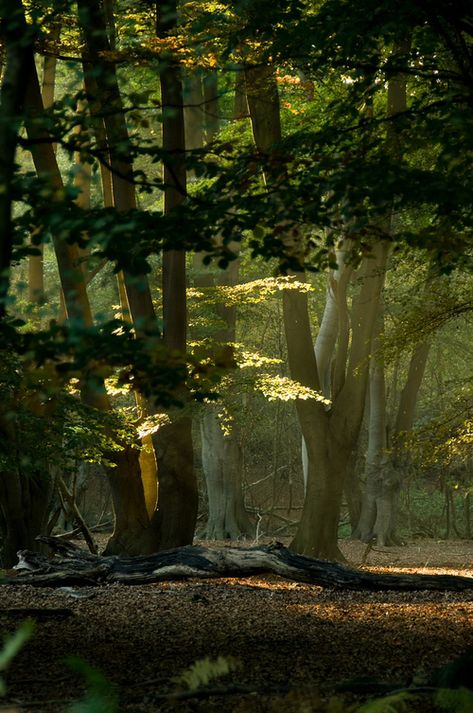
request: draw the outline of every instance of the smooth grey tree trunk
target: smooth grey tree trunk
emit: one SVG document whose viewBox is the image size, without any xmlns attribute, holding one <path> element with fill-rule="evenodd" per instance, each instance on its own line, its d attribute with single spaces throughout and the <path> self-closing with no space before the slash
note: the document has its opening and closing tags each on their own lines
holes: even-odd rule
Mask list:
<svg viewBox="0 0 473 713">
<path fill-rule="evenodd" d="M 230 432 L 225 433 L 218 415 L 218 410 L 213 404 L 204 404 L 199 417 L 199 428 L 201 436 L 201 448 L 202 466 L 206 483 L 208 502 L 208 517 L 206 536 L 210 539 L 235 539 L 254 535 L 254 529 L 245 508 L 242 484 L 243 466 L 242 452 L 239 440 L 238 426 L 233 423 Z M 215 272 L 203 264 L 201 255 L 197 254 L 194 259 L 194 267 L 198 270 L 195 280 L 196 286 L 203 288 L 215 285 L 237 285 L 239 270 L 239 260 L 232 261 L 225 271 Z M 232 354 L 236 335 L 236 307 L 219 304 L 214 309 L 221 326 L 213 336 L 217 352 L 224 348 L 229 348 Z"/>
<path fill-rule="evenodd" d="M 45 299 L 44 274 L 44 245 L 42 242 L 38 245 L 34 247 L 38 254 L 28 256 L 28 286 L 29 300 L 35 304 L 42 304 Z M 56 75 L 57 61 L 57 57 L 44 56 L 43 61 L 42 94 L 44 108 L 47 109 L 53 105 L 54 99 Z M 54 32 L 54 39 L 59 39 L 60 29 L 58 26 Z"/>
<path fill-rule="evenodd" d="M 237 434 L 233 426 L 231 434 L 225 435 L 215 407 L 209 405 L 202 415 L 200 423 L 202 464 L 205 475 L 207 489 L 209 513 L 206 534 L 207 539 L 229 539 L 234 540 L 253 535 L 253 529 L 244 506 L 242 483 L 242 453 Z"/>
<path fill-rule="evenodd" d="M 326 410 L 320 402 L 309 399 L 296 401 L 296 408 L 301 429 L 308 450 L 308 477 L 307 490 L 301 521 L 291 546 L 296 552 L 328 559 L 344 559 L 338 547 L 338 528 L 346 470 L 350 456 L 357 441 L 362 420 L 368 374 L 367 365 L 385 270 L 388 250 L 385 244 L 374 245 L 372 257 L 363 261 L 359 290 L 352 307 L 352 335 L 349 352 L 347 340 L 340 339 L 341 348 L 338 367 L 339 383 L 330 409 Z M 283 292 L 283 311 L 291 377 L 320 394 L 322 382 L 314 352 L 308 306 L 307 295 L 294 289 Z M 272 66 L 246 68 L 246 88 L 255 143 L 260 152 L 270 155 L 273 148 L 281 139 L 278 91 Z M 304 247 L 288 242 L 286 247 L 297 258 Z M 305 281 L 304 273 L 296 273 L 296 280 Z"/>
<path fill-rule="evenodd" d="M 395 462 L 396 458 L 387 454 L 387 428 L 385 374 L 381 340 L 384 329 L 383 309 L 381 304 L 377 332 L 373 339 L 370 374 L 369 403 L 370 407 L 369 424 L 369 441 L 365 475 L 365 488 L 359 525 L 355 534 L 366 542 L 374 538 L 380 546 L 399 544 L 395 531 L 397 506 L 401 484 L 401 473 Z M 417 394 L 425 363 L 421 361 L 426 354 L 422 348 L 417 356 L 413 356 L 405 389 L 402 394 L 396 426 L 405 418 L 405 423 L 412 427 Z M 387 115 L 393 117 L 407 109 L 406 79 L 401 76 L 389 79 L 387 91 Z M 396 159 L 401 157 L 402 151 L 396 126 L 392 122 L 388 129 L 386 140 L 386 149 Z M 410 42 L 406 41 L 395 48 L 394 54 L 407 51 Z M 395 233 L 395 218 L 391 215 L 387 226 L 391 233 Z"/>
</svg>

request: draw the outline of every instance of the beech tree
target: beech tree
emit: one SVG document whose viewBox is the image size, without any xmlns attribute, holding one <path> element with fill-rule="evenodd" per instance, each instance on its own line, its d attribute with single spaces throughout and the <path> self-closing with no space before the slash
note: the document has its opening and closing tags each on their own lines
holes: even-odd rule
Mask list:
<svg viewBox="0 0 473 713">
<path fill-rule="evenodd" d="M 234 364 L 232 349 L 212 350 L 201 359 L 187 350 L 186 253 L 198 253 L 197 261 L 218 263 L 216 283 L 231 283 L 238 253 L 245 266 L 262 257 L 262 275 L 276 268 L 290 275 L 282 295 L 290 372 L 299 387 L 296 410 L 308 453 L 307 491 L 302 518 L 292 545 L 298 552 L 338 558 L 337 534 L 345 475 L 357 445 L 371 369 L 372 469 L 377 485 L 367 487 L 361 531 L 366 539 L 374 530 L 382 542 L 392 537 L 391 503 L 399 482 L 388 469 L 383 477 L 384 417 L 381 296 L 389 255 L 396 261 L 398 244 L 419 251 L 443 273 L 469 265 L 472 207 L 471 164 L 471 9 L 468 5 L 401 3 L 400 7 L 365 0 L 355 6 L 336 0 L 315 4 L 265 2 L 187 6 L 182 13 L 172 1 L 134 9 L 140 28 L 138 39 L 127 36 L 128 7 L 85 0 L 72 7 L 42 5 L 41 21 L 50 31 L 43 35 L 36 22 L 38 8 L 10 0 L 2 15 L 1 39 L 7 50 L 2 80 L 1 171 L 1 331 L 17 363 L 2 383 L 10 403 L 29 404 L 29 387 L 21 391 L 24 377 L 39 373 L 55 396 L 33 405 L 40 423 L 51 422 L 51 454 L 70 411 L 52 408 L 78 380 L 83 406 L 93 423 L 99 412 L 102 455 L 113 494 L 117 525 L 108 552 L 137 554 L 191 542 L 198 509 L 191 428 L 192 402 L 216 396 L 219 375 Z M 45 320 L 20 325 L 9 274 L 31 254 L 31 233 L 36 245 L 51 239 L 57 260 L 65 313 L 64 323 Z M 122 319 L 96 318 L 84 256 L 94 264 L 109 263 L 118 275 Z M 56 91 L 57 102 L 45 113 L 34 52 L 51 60 L 70 55 L 79 70 L 75 92 Z M 393 431 L 400 434 L 409 430 L 428 349 L 426 340 L 417 340 Z M 115 395 L 106 393 L 110 377 L 139 394 L 122 397 L 135 421 L 122 429 L 116 424 Z M 318 327 L 308 307 L 315 271 L 327 272 L 325 308 Z M 242 504 L 238 487 L 230 498 L 218 496 L 234 514 L 213 532 L 233 534 Z M 24 482 L 20 460 L 12 458 L 14 477 L 4 477 L 2 503 L 13 502 L 18 483 Z M 206 464 L 220 461 L 222 440 L 211 417 Z M 235 314 L 221 305 L 221 342 L 233 342 Z M 70 179 L 65 172 L 77 158 L 91 169 L 91 184 Z M 147 433 L 151 470 L 140 463 L 139 426 Z M 37 175 L 15 160 L 16 145 L 31 154 Z M 182 82 L 185 65 L 188 133 L 196 128 L 186 147 Z M 4 530 L 16 520 L 26 497 L 18 509 L 4 506 Z M 6 445 L 16 438 L 5 411 L 1 415 Z M 101 204 L 97 196 L 95 171 L 102 177 Z M 156 506 L 155 454 L 159 472 L 159 498 Z M 64 41 L 50 39 L 61 22 Z M 43 516 L 51 492 L 45 478 Z M 32 518 L 31 535 L 47 518 Z M 235 73 L 237 78 L 238 108 L 233 108 Z M 21 375 L 17 393 L 12 385 L 13 372 Z M 407 84 L 410 103 L 399 104 Z M 147 78 L 136 92 L 139 71 Z M 403 453 L 395 448 L 394 464 Z M 14 87 L 20 75 L 28 80 Z"/>
</svg>

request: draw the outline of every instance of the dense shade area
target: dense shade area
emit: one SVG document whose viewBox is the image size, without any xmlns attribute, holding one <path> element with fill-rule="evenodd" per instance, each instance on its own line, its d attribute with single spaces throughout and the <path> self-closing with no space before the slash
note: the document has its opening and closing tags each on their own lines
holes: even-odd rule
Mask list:
<svg viewBox="0 0 473 713">
<path fill-rule="evenodd" d="M 192 711 L 299 711 L 309 700 L 313 710 L 326 711 L 328 700 L 342 680 L 365 676 L 377 681 L 408 683 L 417 672 L 429 671 L 473 645 L 473 590 L 464 593 L 394 592 L 372 593 L 325 589 L 273 577 L 254 577 L 247 579 L 220 579 L 208 581 L 169 582 L 131 587 L 117 584 L 101 587 L 51 589 L 7 586 L 0 588 L 0 616 L 3 630 L 12 630 L 27 613 L 34 613 L 38 623 L 35 635 L 18 656 L 7 675 L 8 697 L 14 710 L 37 710 L 49 713 L 68 710 L 71 700 L 84 694 L 80 677 L 65 666 L 64 659 L 74 653 L 101 671 L 118 690 L 121 711 L 187 710 Z M 400 548 L 375 548 L 368 553 L 366 566 L 373 570 L 472 575 L 473 543 L 424 541 Z M 220 695 L 208 696 L 203 690 L 199 697 L 176 700 L 165 697 L 179 690 L 174 679 L 197 659 L 221 656 L 237 659 L 238 669 L 209 685 L 220 690 Z M 366 555 L 366 547 L 357 543 L 341 543 L 346 556 L 358 565 Z"/>
</svg>

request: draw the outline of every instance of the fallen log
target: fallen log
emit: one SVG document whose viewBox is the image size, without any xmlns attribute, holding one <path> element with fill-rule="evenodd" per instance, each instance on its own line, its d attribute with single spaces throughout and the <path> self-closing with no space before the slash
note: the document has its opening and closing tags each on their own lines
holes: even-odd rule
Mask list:
<svg viewBox="0 0 473 713">
<path fill-rule="evenodd" d="M 177 579 L 246 577 L 269 574 L 277 575 L 283 578 L 322 587 L 356 590 L 385 591 L 389 590 L 400 591 L 428 590 L 433 591 L 462 591 L 473 589 L 473 578 L 452 575 L 396 574 L 376 573 L 357 569 L 338 563 L 313 559 L 297 554 L 278 543 L 248 548 L 187 546 L 146 556 L 131 557 L 103 556 L 94 555 L 69 542 L 51 537 L 38 537 L 40 541 L 48 545 L 53 552 L 52 557 L 26 550 L 19 552 L 18 575 L 1 578 L 0 585 L 27 585 L 51 587 L 68 586 L 90 586 L 117 583 L 137 585 Z"/>
</svg>

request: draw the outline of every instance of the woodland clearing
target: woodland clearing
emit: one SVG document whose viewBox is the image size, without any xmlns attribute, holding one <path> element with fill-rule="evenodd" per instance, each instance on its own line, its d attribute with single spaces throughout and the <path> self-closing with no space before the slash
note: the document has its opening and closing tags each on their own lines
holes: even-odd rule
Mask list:
<svg viewBox="0 0 473 713">
<path fill-rule="evenodd" d="M 329 589 L 291 582 L 272 576 L 178 581 L 136 586 L 117 585 L 77 588 L 0 587 L 0 612 L 3 633 L 13 631 L 30 612 L 37 621 L 36 631 L 6 673 L 7 693 L 1 709 L 12 711 L 33 710 L 48 713 L 70 710 L 71 703 L 86 694 L 82 677 L 64 662 L 74 654 L 105 675 L 119 699 L 118 710 L 138 713 L 176 710 L 275 713 L 307 710 L 326 711 L 334 694 L 339 682 L 362 677 L 407 686 L 416 674 L 429 671 L 454 658 L 473 645 L 473 592 L 359 592 Z M 473 577 L 473 541 L 418 540 L 402 547 L 368 549 L 361 543 L 343 540 L 340 547 L 351 564 L 363 566 L 377 572 L 445 573 Z M 175 679 L 198 659 L 217 659 L 220 655 L 235 662 L 235 670 L 191 695 Z M 427 710 L 423 701 L 418 710 Z"/>
</svg>

